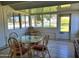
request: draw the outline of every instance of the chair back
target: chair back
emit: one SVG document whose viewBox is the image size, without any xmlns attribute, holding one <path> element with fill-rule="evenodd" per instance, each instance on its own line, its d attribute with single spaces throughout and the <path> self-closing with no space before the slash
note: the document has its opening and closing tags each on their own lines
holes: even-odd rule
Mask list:
<svg viewBox="0 0 79 59">
<path fill-rule="evenodd" d="M 17 45 L 18 43 L 17 39 L 13 37 L 9 37 L 8 42 L 8 44 L 10 48 L 15 47 L 16 43 Z"/>
<path fill-rule="evenodd" d="M 13 32 L 9 34 L 9 37 L 13 37 L 17 38 L 18 36 L 18 34 L 14 32 Z"/>
<path fill-rule="evenodd" d="M 16 38 L 12 37 L 9 37 L 8 42 L 8 44 L 10 48 L 10 54 L 13 53 L 13 56 L 16 57 L 17 49 L 18 48 L 20 50 L 18 50 L 21 55 L 21 48 L 19 47 L 21 47 L 19 42 L 18 42 Z M 12 57 L 12 56 L 11 55 L 11 57 Z"/>
<path fill-rule="evenodd" d="M 43 42 L 43 45 L 46 46 L 48 45 L 49 35 L 45 35 Z"/>
</svg>

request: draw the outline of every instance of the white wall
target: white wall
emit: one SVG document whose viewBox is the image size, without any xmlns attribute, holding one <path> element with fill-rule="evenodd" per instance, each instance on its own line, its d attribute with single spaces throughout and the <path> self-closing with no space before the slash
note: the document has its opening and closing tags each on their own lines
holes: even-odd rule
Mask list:
<svg viewBox="0 0 79 59">
<path fill-rule="evenodd" d="M 9 35 L 10 32 L 12 32 L 12 30 L 9 31 L 8 28 L 8 22 L 9 16 L 13 15 L 13 13 L 17 13 L 15 14 L 19 13 L 17 12 L 9 6 L 5 5 L 7 6 L 4 6 L 0 5 L 0 48 L 5 47 L 6 46 Z M 13 31 L 20 32 L 18 34 L 21 32 L 22 33 L 24 30 L 24 28 L 22 32 L 21 31 L 22 29 L 20 30 L 15 30 Z"/>
<path fill-rule="evenodd" d="M 0 4 L 0 47 L 1 47 L 5 46 L 5 42 L 4 35 L 4 30 L 3 22 L 3 18 L 2 14 L 3 16 L 2 11 L 2 6 Z"/>
<path fill-rule="evenodd" d="M 75 38 L 76 35 L 75 35 L 79 30 L 79 12 L 73 12 L 72 15 L 71 19 L 72 17 L 71 26 L 72 24 L 71 29 L 72 29 L 71 32 L 71 37 L 72 39 Z"/>
</svg>

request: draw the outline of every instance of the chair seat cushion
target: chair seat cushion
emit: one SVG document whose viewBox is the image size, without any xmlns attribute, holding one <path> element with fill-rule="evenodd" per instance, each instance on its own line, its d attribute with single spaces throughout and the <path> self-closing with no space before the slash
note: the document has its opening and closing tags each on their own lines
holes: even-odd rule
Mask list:
<svg viewBox="0 0 79 59">
<path fill-rule="evenodd" d="M 29 48 L 24 47 L 22 43 L 18 43 L 21 45 L 19 46 L 18 44 L 14 44 L 15 48 L 12 49 L 15 49 L 18 53 L 15 54 L 19 56 L 21 51 L 22 54 L 26 54 L 24 53 L 28 52 Z"/>
<path fill-rule="evenodd" d="M 46 50 L 46 47 L 43 45 L 34 45 L 31 47 L 35 50 L 42 51 Z"/>
<path fill-rule="evenodd" d="M 26 53 L 26 51 L 27 53 L 29 49 L 24 47 L 20 47 L 21 49 L 21 51 L 18 47 L 16 50 L 17 51 L 19 51 L 19 53 L 16 54 L 19 55 L 20 55 L 20 51 L 22 52 L 22 55 Z"/>
</svg>

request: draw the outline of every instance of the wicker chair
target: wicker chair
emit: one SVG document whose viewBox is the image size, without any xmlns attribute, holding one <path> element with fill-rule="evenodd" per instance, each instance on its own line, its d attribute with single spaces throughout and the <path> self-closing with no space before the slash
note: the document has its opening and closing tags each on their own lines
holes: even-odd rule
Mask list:
<svg viewBox="0 0 79 59">
<path fill-rule="evenodd" d="M 29 48 L 24 47 L 22 44 L 23 43 L 19 43 L 16 38 L 12 37 L 11 36 L 8 40 L 8 42 L 10 49 L 9 53 L 10 57 L 22 57 L 25 53 L 29 53 Z"/>
<path fill-rule="evenodd" d="M 33 51 L 37 52 L 37 56 L 40 52 L 43 58 L 44 56 L 45 58 L 46 52 L 47 52 L 49 56 L 50 57 L 51 57 L 47 46 L 48 43 L 49 35 L 47 35 L 44 37 L 43 44 L 33 45 L 32 47 Z"/>
<path fill-rule="evenodd" d="M 18 36 L 18 34 L 14 32 L 13 32 L 9 34 L 9 37 L 13 37 L 17 38 Z"/>
</svg>

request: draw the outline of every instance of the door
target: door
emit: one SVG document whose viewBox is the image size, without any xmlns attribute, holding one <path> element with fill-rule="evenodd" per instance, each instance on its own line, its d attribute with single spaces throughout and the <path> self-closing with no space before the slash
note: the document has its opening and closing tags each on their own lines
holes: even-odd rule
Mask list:
<svg viewBox="0 0 79 59">
<path fill-rule="evenodd" d="M 63 15 L 59 15 L 58 25 L 58 29 L 59 33 L 58 34 L 59 38 L 64 39 L 70 39 L 71 33 L 71 15 L 69 14 L 61 14 Z"/>
</svg>

